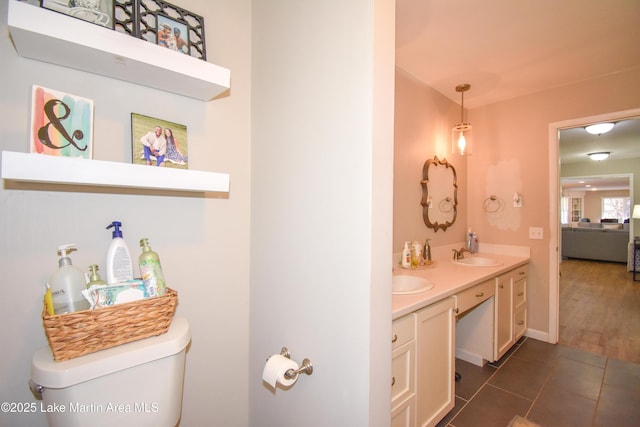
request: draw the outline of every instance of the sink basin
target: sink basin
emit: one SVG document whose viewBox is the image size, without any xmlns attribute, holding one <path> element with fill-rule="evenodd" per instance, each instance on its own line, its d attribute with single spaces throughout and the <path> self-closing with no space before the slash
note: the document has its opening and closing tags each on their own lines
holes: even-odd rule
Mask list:
<svg viewBox="0 0 640 427">
<path fill-rule="evenodd" d="M 424 292 L 431 290 L 434 286 L 434 284 L 428 280 L 420 277 L 408 275 L 394 275 L 392 279 L 392 294 L 412 294 Z"/>
<path fill-rule="evenodd" d="M 503 262 L 493 258 L 478 256 L 471 256 L 467 257 L 457 260 L 450 260 L 455 264 L 466 266 L 485 267 L 489 267 L 498 266 L 503 264 Z"/>
</svg>

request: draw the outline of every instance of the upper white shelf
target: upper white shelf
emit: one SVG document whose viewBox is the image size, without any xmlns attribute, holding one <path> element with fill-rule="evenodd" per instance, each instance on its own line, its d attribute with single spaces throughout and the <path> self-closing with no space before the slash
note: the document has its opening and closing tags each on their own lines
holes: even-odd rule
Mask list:
<svg viewBox="0 0 640 427">
<path fill-rule="evenodd" d="M 53 156 L 37 154 L 2 151 L 1 175 L 3 179 L 7 180 L 53 184 L 81 185 L 178 191 L 193 192 L 229 192 L 229 174 L 168 168 L 164 167 L 137 165 L 124 163 Z"/>
<path fill-rule="evenodd" d="M 230 70 L 202 60 L 158 46 L 146 41 L 75 18 L 15 0 L 9 0 L 7 24 L 17 53 L 24 57 L 64 66 L 174 93 L 205 101 L 209 100 L 230 88 Z"/>
</svg>

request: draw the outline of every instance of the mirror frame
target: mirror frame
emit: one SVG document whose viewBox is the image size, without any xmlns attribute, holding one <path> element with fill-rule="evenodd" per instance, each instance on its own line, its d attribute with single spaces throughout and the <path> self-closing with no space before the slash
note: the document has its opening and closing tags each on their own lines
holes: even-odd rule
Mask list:
<svg viewBox="0 0 640 427">
<path fill-rule="evenodd" d="M 446 159 L 440 160 L 435 155 L 434 158 L 426 161 L 423 167 L 423 179 L 421 180 L 422 194 L 421 204 L 423 208 L 423 219 L 426 226 L 436 232 L 440 229 L 446 231 L 448 227 L 454 224 L 457 217 L 457 188 L 457 175 L 454 167 Z M 429 191 L 428 187 L 429 181 L 429 171 L 432 166 L 434 167 L 443 166 L 447 169 L 450 168 L 452 173 L 453 200 L 452 207 L 452 217 L 450 221 L 448 220 L 442 224 L 437 221 L 433 222 L 429 217 Z"/>
</svg>

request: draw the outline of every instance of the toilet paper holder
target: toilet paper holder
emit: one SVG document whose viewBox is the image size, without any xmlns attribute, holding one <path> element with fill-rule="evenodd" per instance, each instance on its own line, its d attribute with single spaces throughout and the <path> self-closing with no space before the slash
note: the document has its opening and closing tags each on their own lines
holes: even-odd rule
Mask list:
<svg viewBox="0 0 640 427">
<path fill-rule="evenodd" d="M 304 358 L 301 364 L 298 369 L 290 369 L 285 372 L 284 376 L 288 379 L 292 379 L 296 378 L 298 374 L 303 373 L 309 375 L 313 374 L 313 367 L 310 360 L 308 358 Z M 290 355 L 289 351 L 286 347 L 282 347 L 281 352 L 280 350 L 280 355 L 289 359 L 290 359 Z"/>
</svg>

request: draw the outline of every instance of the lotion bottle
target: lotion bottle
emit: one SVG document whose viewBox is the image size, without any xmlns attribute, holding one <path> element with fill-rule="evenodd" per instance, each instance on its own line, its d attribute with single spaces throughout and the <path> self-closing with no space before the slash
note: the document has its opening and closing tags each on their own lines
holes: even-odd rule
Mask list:
<svg viewBox="0 0 640 427">
<path fill-rule="evenodd" d="M 411 266 L 411 251 L 409 247 L 409 243 L 408 241 L 404 243 L 404 247 L 402 252 L 401 265 L 404 268 L 410 268 Z"/>
<path fill-rule="evenodd" d="M 84 273 L 79 269 L 73 266 L 68 254 L 76 249 L 75 244 L 66 244 L 58 247 L 58 252 L 61 257 L 59 260 L 59 268 L 49 277 L 48 286 L 50 287 L 54 313 L 57 314 L 71 313 L 77 311 L 89 309 L 90 307 L 89 303 L 81 293 L 86 287 L 86 282 Z"/>
<path fill-rule="evenodd" d="M 133 279 L 133 270 L 130 252 L 121 232 L 120 227 L 122 226 L 121 222 L 113 221 L 106 229 L 114 228 L 112 235 L 112 240 L 107 252 L 106 263 L 106 280 L 108 284 L 114 284 L 124 282 Z"/>
<path fill-rule="evenodd" d="M 150 297 L 163 295 L 166 289 L 166 285 L 163 274 L 158 254 L 152 250 L 148 243 L 148 238 L 142 238 L 140 241 L 140 247 L 142 248 L 142 252 L 139 257 L 139 265 L 141 277 L 148 294 Z"/>
</svg>

